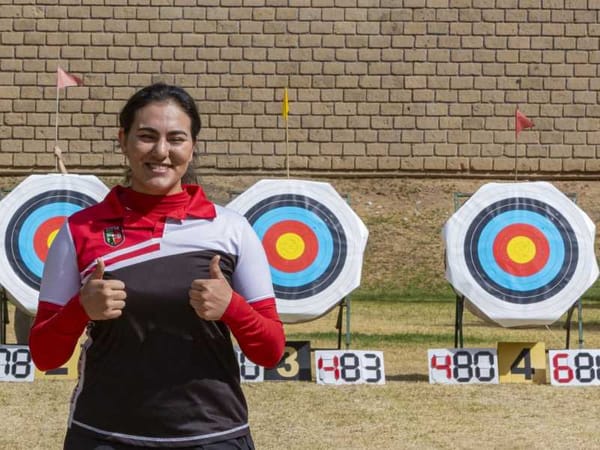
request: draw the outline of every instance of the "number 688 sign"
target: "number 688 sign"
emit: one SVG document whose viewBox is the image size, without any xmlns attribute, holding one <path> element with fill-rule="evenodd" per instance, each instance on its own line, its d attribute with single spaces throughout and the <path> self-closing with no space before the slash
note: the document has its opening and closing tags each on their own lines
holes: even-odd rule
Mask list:
<svg viewBox="0 0 600 450">
<path fill-rule="evenodd" d="M 581 349 L 577 350 L 550 350 L 548 355 L 549 359 L 549 368 L 551 384 L 555 386 L 596 386 L 600 385 L 600 350 L 596 349 L 584 350 Z"/>
</svg>

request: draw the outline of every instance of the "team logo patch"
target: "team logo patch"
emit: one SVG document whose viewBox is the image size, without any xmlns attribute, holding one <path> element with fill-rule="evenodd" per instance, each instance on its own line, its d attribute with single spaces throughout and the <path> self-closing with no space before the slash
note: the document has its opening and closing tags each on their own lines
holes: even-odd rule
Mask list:
<svg viewBox="0 0 600 450">
<path fill-rule="evenodd" d="M 112 226 L 104 229 L 104 240 L 106 244 L 115 247 L 120 245 L 124 240 L 124 236 L 123 231 L 121 226 Z"/>
</svg>

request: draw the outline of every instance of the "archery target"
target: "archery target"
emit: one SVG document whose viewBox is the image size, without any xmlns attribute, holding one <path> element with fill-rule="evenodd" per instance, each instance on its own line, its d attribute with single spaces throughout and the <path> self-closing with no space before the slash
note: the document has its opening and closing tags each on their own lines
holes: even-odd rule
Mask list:
<svg viewBox="0 0 600 450">
<path fill-rule="evenodd" d="M 594 253 L 595 226 L 586 214 L 567 197 L 548 182 L 506 184 L 490 183 L 478 190 L 450 219 L 444 227 L 444 237 L 447 253 L 446 276 L 456 290 L 467 298 L 467 305 L 476 314 L 505 326 L 549 324 L 556 320 L 591 286 L 598 276 L 598 268 Z"/>
<path fill-rule="evenodd" d="M 37 311 L 37 301 L 44 264 L 51 243 L 68 216 L 101 200 L 109 190 L 97 177 L 73 175 L 52 174 L 50 175 L 33 175 L 27 178 L 7 195 L 0 203 L 0 234 L 4 239 L 4 244 L 0 252 L 0 259 L 5 269 L 0 274 L 0 282 L 11 295 L 15 302 L 31 313 Z"/>
<path fill-rule="evenodd" d="M 231 202 L 228 206 L 246 217 L 262 242 L 269 264 L 279 313 L 283 321 L 289 323 L 312 320 L 326 313 L 359 285 L 362 266 L 362 257 L 368 234 L 366 227 L 330 184 L 295 180 L 263 180 L 253 186 Z"/>
</svg>

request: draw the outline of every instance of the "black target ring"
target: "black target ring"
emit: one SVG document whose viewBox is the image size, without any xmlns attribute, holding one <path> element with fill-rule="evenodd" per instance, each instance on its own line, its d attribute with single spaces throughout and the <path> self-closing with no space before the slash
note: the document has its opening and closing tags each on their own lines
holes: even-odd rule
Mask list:
<svg viewBox="0 0 600 450">
<path fill-rule="evenodd" d="M 14 212 L 8 223 L 5 236 L 5 250 L 10 266 L 21 281 L 36 291 L 40 289 L 41 275 L 38 264 L 32 265 L 31 261 L 35 259 L 30 248 L 24 248 L 23 243 L 33 241 L 32 227 L 43 219 L 51 217 L 47 214 L 58 214 L 67 216 L 76 211 L 95 204 L 98 202 L 88 195 L 70 190 L 51 190 L 36 195 L 26 201 Z M 45 208 L 45 210 L 36 219 L 35 214 Z"/>
<path fill-rule="evenodd" d="M 513 197 L 496 202 L 483 209 L 473 220 L 465 236 L 464 255 L 466 264 L 474 280 L 488 293 L 501 300 L 515 304 L 525 305 L 541 302 L 557 294 L 564 289 L 574 276 L 580 256 L 575 232 L 568 221 L 558 210 L 546 203 L 535 199 L 519 197 Z M 554 261 L 555 265 L 561 266 L 557 274 L 546 278 L 542 284 L 532 289 L 524 290 L 516 290 L 497 282 L 489 273 L 489 268 L 481 261 L 480 245 L 485 228 L 492 219 L 512 211 L 524 211 L 541 216 L 555 227 L 555 234 L 562 247 L 560 252 L 550 252 L 554 255 L 560 253 L 560 261 Z"/>
<path fill-rule="evenodd" d="M 285 211 L 292 211 L 297 214 L 297 218 L 313 229 L 317 235 L 319 246 L 327 247 L 328 251 L 315 256 L 318 275 L 311 279 L 303 280 L 301 284 L 294 284 L 293 280 L 285 283 L 277 282 L 278 278 L 276 272 L 273 277 L 274 290 L 277 298 L 288 300 L 299 300 L 316 295 L 328 288 L 340 275 L 346 264 L 347 250 L 347 240 L 343 227 L 338 219 L 329 208 L 312 198 L 302 195 L 289 193 L 267 197 L 254 205 L 245 213 L 245 217 L 254 228 L 261 239 L 264 234 L 261 229 L 272 225 L 278 220 L 284 219 Z M 272 217 L 263 226 L 259 223 L 269 213 Z M 318 223 L 324 223 L 326 230 L 318 229 Z M 281 218 L 276 216 L 281 211 Z"/>
</svg>

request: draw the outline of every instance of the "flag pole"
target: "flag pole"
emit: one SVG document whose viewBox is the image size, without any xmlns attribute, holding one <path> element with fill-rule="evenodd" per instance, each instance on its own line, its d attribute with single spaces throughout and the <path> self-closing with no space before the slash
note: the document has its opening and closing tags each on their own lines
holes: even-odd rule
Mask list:
<svg viewBox="0 0 600 450">
<path fill-rule="evenodd" d="M 518 175 L 518 142 L 517 144 L 518 138 L 518 134 L 515 138 L 515 173 L 514 180 L 517 181 Z"/>
<path fill-rule="evenodd" d="M 288 178 L 290 177 L 289 160 L 289 153 L 288 146 L 289 142 L 288 133 L 288 121 L 289 105 L 288 98 L 287 83 L 284 90 L 282 105 L 282 116 L 285 123 L 285 147 L 286 173 Z"/>
<path fill-rule="evenodd" d="M 516 183 L 518 176 L 518 138 L 517 125 L 518 127 L 517 120 L 518 122 L 517 112 L 519 109 L 517 103 L 515 111 L 515 172 L 514 179 Z"/>
<path fill-rule="evenodd" d="M 56 149 L 58 146 L 58 133 L 59 111 L 59 103 L 60 89 L 57 81 L 56 90 L 56 103 L 55 126 L 55 139 L 54 148 Z M 56 171 L 58 172 L 59 170 L 59 155 L 57 155 L 55 150 L 54 154 L 55 154 Z"/>
</svg>

